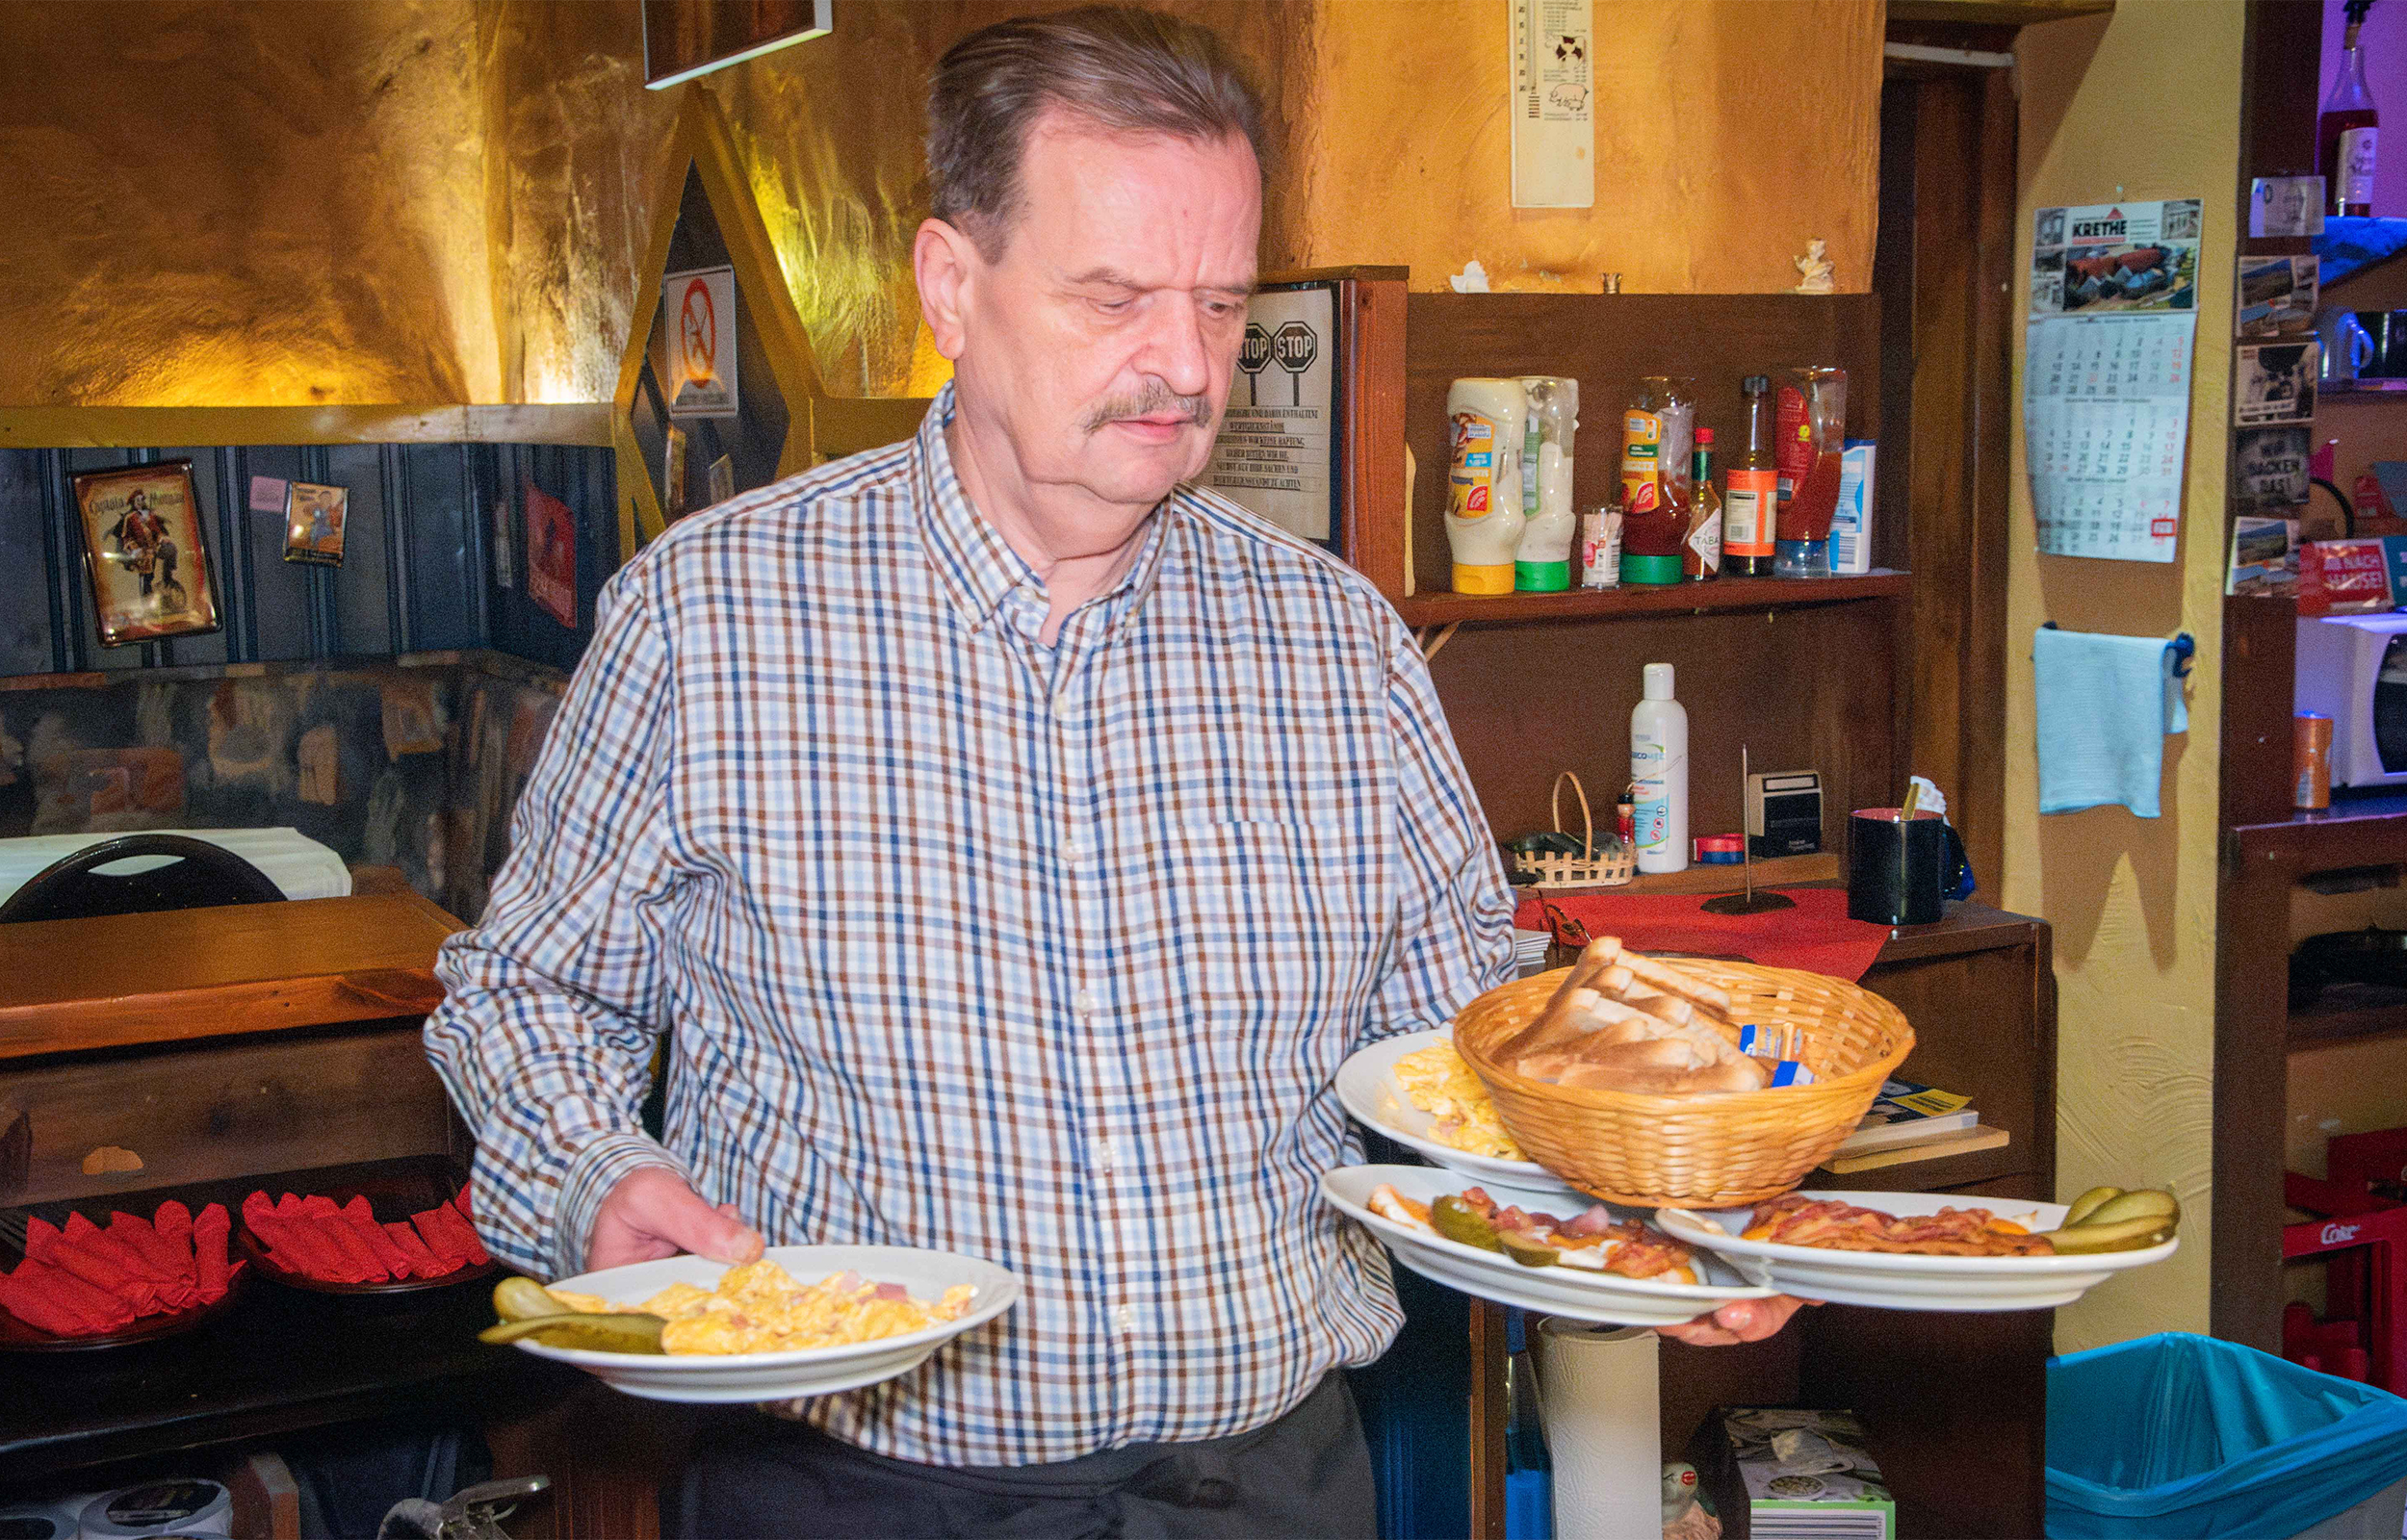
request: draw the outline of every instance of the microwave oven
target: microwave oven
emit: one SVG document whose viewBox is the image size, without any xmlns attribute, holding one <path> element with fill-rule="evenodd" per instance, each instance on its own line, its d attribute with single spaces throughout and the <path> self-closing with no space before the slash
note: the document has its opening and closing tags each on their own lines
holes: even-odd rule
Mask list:
<svg viewBox="0 0 2407 1540">
<path fill-rule="evenodd" d="M 2296 623 L 2294 711 L 2325 714 L 2332 720 L 2331 779 L 2335 786 L 2362 787 L 2407 785 L 2407 614 L 2384 613 L 2300 618 Z"/>
</svg>

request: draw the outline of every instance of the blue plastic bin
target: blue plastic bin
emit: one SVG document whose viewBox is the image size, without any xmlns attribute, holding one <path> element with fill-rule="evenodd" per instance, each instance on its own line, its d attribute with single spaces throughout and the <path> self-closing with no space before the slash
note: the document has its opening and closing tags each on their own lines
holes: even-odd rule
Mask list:
<svg viewBox="0 0 2407 1540">
<path fill-rule="evenodd" d="M 2050 1537 L 2291 1537 L 2407 1478 L 2407 1400 L 2371 1386 L 2315 1373 L 2256 1349 L 2192 1334 L 2166 1333 L 2051 1359 L 2048 1377 L 2047 1517 Z"/>
</svg>

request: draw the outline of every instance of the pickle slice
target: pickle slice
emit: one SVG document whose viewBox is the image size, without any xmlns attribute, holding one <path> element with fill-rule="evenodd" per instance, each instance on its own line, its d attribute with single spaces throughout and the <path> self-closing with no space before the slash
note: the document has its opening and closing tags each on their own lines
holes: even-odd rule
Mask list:
<svg viewBox="0 0 2407 1540">
<path fill-rule="evenodd" d="M 2079 1254 L 2142 1248 L 2160 1244 L 2173 1235 L 2173 1221 L 2161 1216 L 2146 1216 L 2109 1223 L 2090 1223 L 2048 1233 L 2044 1237 L 2058 1254 Z"/>
<path fill-rule="evenodd" d="M 493 1305 L 503 1322 L 563 1314 L 561 1303 L 532 1279 L 521 1276 L 511 1276 L 502 1280 L 493 1290 Z"/>
<path fill-rule="evenodd" d="M 2144 1190 L 2122 1193 L 2097 1208 L 2079 1223 L 2086 1225 L 2105 1224 L 2149 1217 L 2161 1218 L 2167 1224 L 2177 1223 L 2180 1210 L 2177 1198 L 2170 1192 Z"/>
<path fill-rule="evenodd" d="M 1431 1223 L 1439 1235 L 1462 1244 L 1492 1251 L 1502 1251 L 1504 1247 L 1491 1221 L 1458 1196 L 1447 1194 L 1436 1198 L 1431 1203 Z"/>
<path fill-rule="evenodd" d="M 1499 1243 L 1504 1252 L 1514 1261 L 1526 1267 L 1543 1267 L 1556 1265 L 1561 1259 L 1561 1251 L 1556 1247 L 1509 1236 L 1499 1236 Z"/>
<path fill-rule="evenodd" d="M 505 1322 L 479 1332 L 479 1341 L 500 1346 L 527 1337 L 549 1347 L 655 1355 L 665 1353 L 660 1338 L 665 1322 L 661 1317 L 639 1313 L 613 1314 L 563 1313 Z"/>
<path fill-rule="evenodd" d="M 2083 1222 L 2096 1210 L 2109 1201 L 2121 1195 L 2123 1190 L 2109 1186 L 2100 1186 L 2087 1191 L 2073 1200 L 2062 1222 L 2067 1226 L 2077 1225 Z"/>
</svg>

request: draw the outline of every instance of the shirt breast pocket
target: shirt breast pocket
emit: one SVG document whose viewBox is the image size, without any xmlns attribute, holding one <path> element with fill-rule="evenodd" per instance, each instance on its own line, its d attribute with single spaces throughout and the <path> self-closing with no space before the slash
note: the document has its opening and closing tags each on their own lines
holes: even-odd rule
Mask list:
<svg viewBox="0 0 2407 1540">
<path fill-rule="evenodd" d="M 1352 1032 L 1383 959 L 1391 900 L 1380 852 L 1348 824 L 1275 820 L 1192 822 L 1179 826 L 1176 946 L 1188 1010 L 1217 1025 L 1247 1027 L 1279 1034 L 1336 1024 Z"/>
</svg>

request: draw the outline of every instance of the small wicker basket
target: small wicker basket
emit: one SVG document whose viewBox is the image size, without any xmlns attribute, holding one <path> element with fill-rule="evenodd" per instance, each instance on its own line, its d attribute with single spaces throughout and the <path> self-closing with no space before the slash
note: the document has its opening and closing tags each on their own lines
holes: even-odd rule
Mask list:
<svg viewBox="0 0 2407 1540">
<path fill-rule="evenodd" d="M 1602 854 L 1580 857 L 1520 852 L 1509 852 L 1514 870 L 1536 876 L 1535 890 L 1547 892 L 1620 886 L 1630 883 L 1635 875 L 1634 853 L 1615 834 Z M 1583 789 L 1575 774 L 1567 770 L 1558 775 L 1550 794 L 1550 816 L 1555 833 L 1565 834 L 1559 794 L 1567 781 L 1573 788 L 1582 818 L 1582 850 L 1596 852 L 1592 816 Z"/>
<path fill-rule="evenodd" d="M 1530 1158 L 1592 1196 L 1632 1207 L 1740 1208 L 1792 1190 L 1854 1130 L 1888 1078 L 1914 1045 L 1913 1031 L 1895 1005 L 1854 985 L 1818 974 L 1742 963 L 1682 959 L 1681 968 L 1730 992 L 1734 1015 L 1747 1023 L 1795 1028 L 1816 1084 L 1764 1091 L 1676 1096 L 1568 1088 L 1522 1077 L 1495 1063 L 1489 1052 L 1541 1012 L 1569 970 L 1560 969 L 1500 986 L 1472 1000 L 1455 1018 L 1454 1040 L 1459 1053 L 1485 1084 L 1506 1127 Z"/>
</svg>

